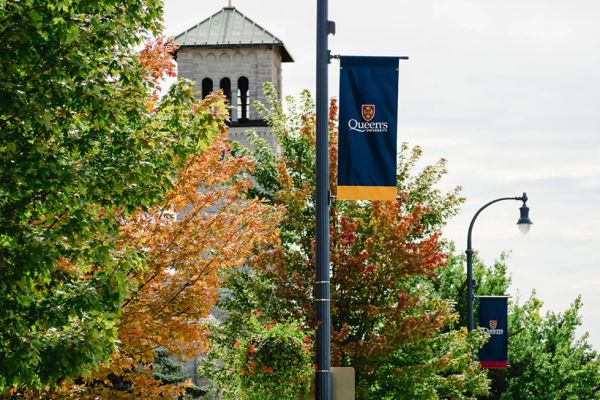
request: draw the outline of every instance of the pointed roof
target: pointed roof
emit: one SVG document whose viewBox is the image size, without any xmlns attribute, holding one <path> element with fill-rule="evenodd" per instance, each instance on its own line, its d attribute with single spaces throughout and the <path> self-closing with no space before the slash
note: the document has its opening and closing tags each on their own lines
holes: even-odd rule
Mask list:
<svg viewBox="0 0 600 400">
<path fill-rule="evenodd" d="M 245 47 L 257 45 L 273 45 L 280 48 L 282 56 L 282 62 L 292 62 L 294 61 L 281 40 L 241 13 L 234 7 L 224 7 L 223 9 L 206 19 L 175 37 L 174 42 L 180 46 L 205 47 Z"/>
</svg>

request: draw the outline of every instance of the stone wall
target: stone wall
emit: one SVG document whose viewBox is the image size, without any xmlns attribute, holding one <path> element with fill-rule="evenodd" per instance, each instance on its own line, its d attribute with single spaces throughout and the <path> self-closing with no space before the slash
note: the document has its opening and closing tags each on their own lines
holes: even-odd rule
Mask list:
<svg viewBox="0 0 600 400">
<path fill-rule="evenodd" d="M 271 127 L 259 127 L 241 128 L 229 128 L 229 139 L 232 141 L 236 141 L 248 148 L 250 148 L 250 145 L 246 137 L 245 131 L 249 130 L 254 131 L 258 136 L 266 140 L 275 151 L 277 155 L 281 153 L 281 147 L 272 132 Z"/>
</svg>

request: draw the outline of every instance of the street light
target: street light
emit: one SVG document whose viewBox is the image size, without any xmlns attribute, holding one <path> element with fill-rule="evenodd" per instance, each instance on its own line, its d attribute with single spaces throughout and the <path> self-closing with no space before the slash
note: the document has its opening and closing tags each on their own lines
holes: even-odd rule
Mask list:
<svg viewBox="0 0 600 400">
<path fill-rule="evenodd" d="M 517 223 L 519 229 L 524 235 L 528 233 L 532 224 L 532 222 L 529 217 L 529 208 L 526 204 L 527 198 L 524 192 L 523 197 L 523 204 L 520 208 L 520 217 Z"/>
<path fill-rule="evenodd" d="M 522 201 L 523 204 L 520 208 L 520 217 L 517 222 L 520 231 L 524 234 L 528 232 L 532 224 L 532 222 L 529 217 L 529 207 L 527 207 L 526 203 L 528 199 L 526 193 L 523 193 L 523 195 L 519 197 L 505 197 L 494 200 L 486 204 L 477 211 L 471 221 L 468 232 L 466 256 L 467 254 L 467 307 L 468 311 L 467 324 L 469 332 L 474 329 L 474 314 L 473 310 L 474 298 L 473 287 L 474 289 L 473 274 L 473 264 L 472 233 L 473 227 L 476 220 L 480 213 L 489 206 L 495 203 L 506 200 L 511 200 Z"/>
</svg>

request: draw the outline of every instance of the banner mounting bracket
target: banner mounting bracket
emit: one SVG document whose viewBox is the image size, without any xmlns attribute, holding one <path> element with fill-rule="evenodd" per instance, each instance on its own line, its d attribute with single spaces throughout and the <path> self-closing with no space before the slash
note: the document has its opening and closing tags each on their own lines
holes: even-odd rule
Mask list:
<svg viewBox="0 0 600 400">
<path fill-rule="evenodd" d="M 328 29 L 328 34 L 335 36 L 336 32 L 336 25 L 334 21 L 330 20 L 327 21 Z"/>
<path fill-rule="evenodd" d="M 343 55 L 337 54 L 331 54 L 331 52 L 329 49 L 328 52 L 329 60 L 334 59 L 339 59 L 344 56 Z M 409 56 L 398 56 L 396 57 L 400 60 L 408 60 L 410 59 Z"/>
</svg>

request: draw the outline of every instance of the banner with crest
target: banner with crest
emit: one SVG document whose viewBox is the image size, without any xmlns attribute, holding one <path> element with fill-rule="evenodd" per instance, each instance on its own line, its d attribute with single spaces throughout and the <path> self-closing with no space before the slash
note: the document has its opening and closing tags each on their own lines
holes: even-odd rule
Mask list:
<svg viewBox="0 0 600 400">
<path fill-rule="evenodd" d="M 489 334 L 491 339 L 479 350 L 479 359 L 480 363 L 483 368 L 508 368 L 508 296 L 477 296 L 479 301 L 479 325 L 480 329 Z"/>
<path fill-rule="evenodd" d="M 399 57 L 367 57 L 341 56 L 340 61 L 340 89 L 337 200 L 395 200 L 397 195 L 396 182 L 397 138 L 398 69 Z"/>
</svg>

